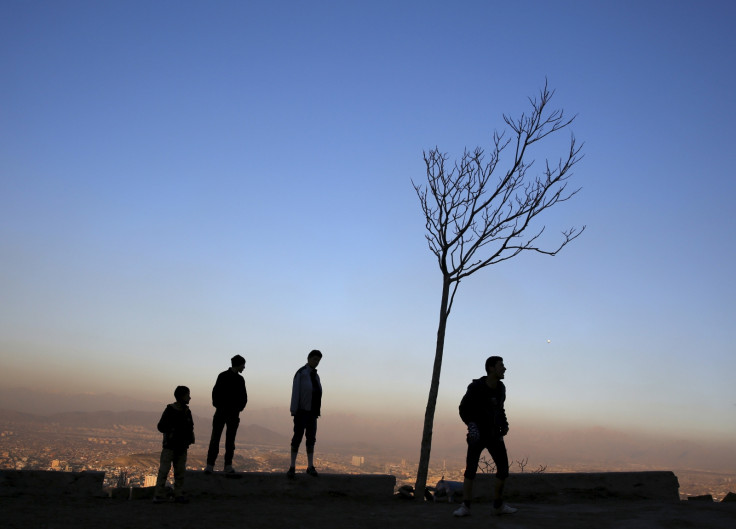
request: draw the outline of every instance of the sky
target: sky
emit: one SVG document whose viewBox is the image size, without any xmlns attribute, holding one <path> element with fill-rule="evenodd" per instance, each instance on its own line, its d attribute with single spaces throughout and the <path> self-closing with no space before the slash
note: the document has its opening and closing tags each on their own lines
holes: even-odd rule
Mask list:
<svg viewBox="0 0 736 529">
<path fill-rule="evenodd" d="M 437 147 L 454 160 L 467 148 L 490 147 L 493 130 L 504 130 L 502 115 L 519 116 L 547 81 L 555 93 L 551 105 L 577 117 L 570 128 L 584 151 L 569 185 L 582 188 L 575 198 L 548 211 L 541 220 L 552 242 L 565 228 L 586 226 L 585 233 L 554 257 L 528 253 L 476 273 L 461 283 L 448 324 L 437 415 L 453 419 L 468 382 L 483 375 L 486 356 L 504 356 L 510 423 L 589 425 L 736 441 L 736 349 L 734 345 L 736 224 L 731 201 L 736 192 L 733 164 L 736 72 L 729 61 L 736 53 L 736 4 L 727 1 L 513 2 L 471 1 L 389 1 L 355 2 L 33 1 L 2 0 L 0 16 L 0 387 L 62 392 L 113 393 L 167 403 L 176 384 L 192 388 L 192 406 L 208 413 L 210 387 L 235 353 L 245 356 L 250 408 L 287 408 L 293 374 L 313 348 L 322 350 L 323 412 L 422 417 L 427 402 L 439 313 L 442 275 L 425 241 L 424 219 L 412 183 L 426 181 L 423 152 Z M 564 131 L 535 150 L 536 166 L 564 155 L 569 135 Z"/>
</svg>

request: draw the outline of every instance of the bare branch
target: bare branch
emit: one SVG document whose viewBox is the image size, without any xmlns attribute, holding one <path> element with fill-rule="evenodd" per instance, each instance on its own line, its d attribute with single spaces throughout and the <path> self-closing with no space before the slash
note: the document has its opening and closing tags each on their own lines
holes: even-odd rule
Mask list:
<svg viewBox="0 0 736 529">
<path fill-rule="evenodd" d="M 459 286 L 460 282 L 461 281 L 457 280 L 452 282 L 452 288 L 450 296 L 446 311 L 446 314 L 448 317 L 450 313 L 452 308 L 456 292 Z"/>
<path fill-rule="evenodd" d="M 481 473 L 488 474 L 494 474 L 496 471 L 496 465 L 493 460 L 488 458 L 484 455 L 479 458 L 478 469 Z"/>
<path fill-rule="evenodd" d="M 537 242 L 545 229 L 543 225 L 530 235 L 526 233 L 538 215 L 559 203 L 567 201 L 578 193 L 580 189 L 568 190 L 568 180 L 572 174 L 572 169 L 582 158 L 581 149 L 572 133 L 567 154 L 553 163 L 546 159 L 542 169 L 534 176 L 529 175 L 535 161 L 526 159 L 529 146 L 571 125 L 576 117 L 567 118 L 562 110 L 547 110 L 553 93 L 546 84 L 537 97 L 529 99 L 532 111 L 514 120 L 504 114 L 503 119 L 513 133 L 514 153 L 507 171 L 492 183 L 491 178 L 512 138 L 503 133 L 494 132 L 492 146 L 488 155 L 480 146 L 471 152 L 466 150 L 448 171 L 446 164 L 449 156 L 435 148 L 424 154 L 428 180 L 426 186 L 414 184 L 426 221 L 429 248 L 437 257 L 442 274 L 456 282 L 482 268 L 505 261 L 527 250 L 547 255 L 555 255 L 585 230 L 573 227 L 563 231 L 561 242 L 550 248 L 541 247 Z"/>
</svg>

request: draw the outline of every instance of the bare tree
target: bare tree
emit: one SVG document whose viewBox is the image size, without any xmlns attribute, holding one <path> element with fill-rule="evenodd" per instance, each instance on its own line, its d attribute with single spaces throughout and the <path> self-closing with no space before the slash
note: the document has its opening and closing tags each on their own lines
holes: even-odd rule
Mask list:
<svg viewBox="0 0 736 529">
<path fill-rule="evenodd" d="M 420 185 L 412 181 L 425 217 L 429 248 L 436 257 L 442 274 L 442 293 L 434 363 L 424 423 L 419 464 L 415 488 L 417 497 L 421 497 L 425 488 L 430 457 L 434 415 L 439 385 L 447 321 L 460 281 L 481 269 L 505 261 L 527 250 L 553 256 L 585 230 L 573 227 L 563 231 L 561 241 L 546 249 L 542 248 L 540 238 L 546 227 L 535 224 L 536 217 L 548 209 L 573 197 L 581 189 L 568 190 L 567 185 L 574 166 L 582 159 L 581 149 L 571 132 L 568 151 L 555 163 L 545 160 L 545 165 L 535 172 L 531 152 L 541 140 L 568 127 L 576 117 L 565 117 L 563 110 L 548 110 L 553 93 L 546 84 L 537 97 L 528 99 L 532 109 L 515 120 L 503 114 L 503 119 L 509 130 L 493 133 L 493 146 L 489 154 L 479 147 L 472 152 L 465 150 L 461 159 L 448 165 L 448 155 L 436 148 L 424 153 L 427 183 Z M 492 179 L 503 154 L 510 161 L 506 171 Z"/>
</svg>

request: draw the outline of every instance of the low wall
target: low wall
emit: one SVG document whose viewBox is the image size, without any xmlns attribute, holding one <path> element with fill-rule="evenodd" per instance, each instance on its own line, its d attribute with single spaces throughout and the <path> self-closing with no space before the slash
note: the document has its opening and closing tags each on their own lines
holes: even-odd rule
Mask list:
<svg viewBox="0 0 736 529">
<path fill-rule="evenodd" d="M 200 496 L 225 497 L 227 496 L 240 497 L 264 495 L 287 496 L 303 498 L 312 498 L 322 496 L 342 496 L 360 499 L 386 499 L 393 496 L 396 480 L 392 475 L 377 475 L 321 474 L 317 478 L 304 474 L 297 474 L 294 479 L 288 479 L 285 473 L 243 472 L 228 474 L 218 472 L 207 474 L 201 471 L 191 471 L 186 474 L 184 487 L 187 495 L 195 497 Z"/>
<path fill-rule="evenodd" d="M 282 473 L 241 472 L 233 474 L 216 473 L 206 474 L 201 471 L 187 471 L 184 485 L 187 496 L 206 497 L 286 496 L 304 498 L 327 496 L 374 500 L 387 499 L 393 497 L 396 480 L 394 476 L 385 475 L 322 474 L 317 478 L 300 473 L 291 481 Z M 526 502 L 574 502 L 609 499 L 635 500 L 639 499 L 679 501 L 679 484 L 673 472 L 667 471 L 637 472 L 512 474 L 507 481 L 504 495 L 509 501 Z M 108 494 L 103 491 L 104 472 L 69 472 L 0 470 L 0 497 L 27 495 L 103 496 Z M 474 496 L 477 501 L 488 501 L 492 500 L 495 478 L 491 475 L 478 474 L 474 488 Z M 152 498 L 154 488 L 149 488 L 116 489 L 110 494 L 119 498 Z"/>
<path fill-rule="evenodd" d="M 511 474 L 505 483 L 504 496 L 510 501 L 526 501 L 567 502 L 609 499 L 624 499 L 628 500 L 645 499 L 673 501 L 679 501 L 679 483 L 674 473 L 670 471 L 651 471 L 645 472 L 563 473 L 529 473 Z M 493 498 L 495 482 L 495 478 L 491 475 L 478 474 L 475 481 L 473 493 L 476 500 L 489 501 Z"/>
<path fill-rule="evenodd" d="M 98 497 L 103 496 L 103 484 L 105 473 L 97 471 L 71 472 L 47 471 L 0 470 L 0 497 L 8 497 L 24 495 L 41 496 L 51 494 L 67 496 L 88 497 Z"/>
</svg>

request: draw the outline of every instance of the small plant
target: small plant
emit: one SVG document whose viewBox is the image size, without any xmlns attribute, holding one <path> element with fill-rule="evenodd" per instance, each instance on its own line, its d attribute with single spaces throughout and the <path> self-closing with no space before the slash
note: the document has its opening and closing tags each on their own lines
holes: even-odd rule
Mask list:
<svg viewBox="0 0 736 529">
<path fill-rule="evenodd" d="M 495 473 L 497 469 L 495 464 L 493 460 L 483 455 L 479 461 L 478 467 L 480 472 L 486 474 L 491 474 Z"/>
<path fill-rule="evenodd" d="M 478 468 L 479 472 L 486 474 L 491 474 L 495 473 L 497 469 L 496 465 L 491 458 L 489 458 L 484 455 L 479 459 Z M 516 465 L 519 469 L 519 473 L 524 473 L 528 465 L 529 456 L 525 456 L 524 458 L 510 462 L 510 466 Z M 542 473 L 546 471 L 548 465 L 540 465 L 529 473 Z"/>
</svg>

